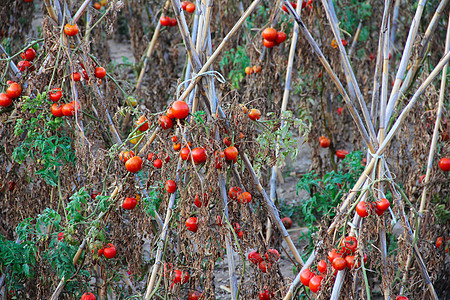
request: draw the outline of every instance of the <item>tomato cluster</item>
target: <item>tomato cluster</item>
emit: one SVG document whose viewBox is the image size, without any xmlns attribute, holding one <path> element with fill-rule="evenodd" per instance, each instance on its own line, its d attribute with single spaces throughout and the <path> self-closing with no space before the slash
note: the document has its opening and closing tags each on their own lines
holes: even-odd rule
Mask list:
<svg viewBox="0 0 450 300">
<path fill-rule="evenodd" d="M 264 30 L 262 34 L 263 40 L 263 45 L 267 48 L 271 48 L 278 45 L 282 43 L 287 39 L 287 35 L 283 32 L 279 32 L 273 28 L 269 27 Z"/>
<path fill-rule="evenodd" d="M 17 98 L 21 95 L 22 91 L 22 87 L 17 83 L 11 81 L 7 81 L 9 85 L 6 91 L 6 93 L 1 93 L 0 96 L 0 106 L 3 107 L 7 107 L 11 105 L 13 101 L 13 99 Z"/>
<path fill-rule="evenodd" d="M 332 47 L 336 49 L 337 47 L 338 49 L 338 45 L 335 39 L 333 39 L 330 44 L 331 44 Z M 341 42 L 344 47 L 349 43 L 344 39 L 341 39 Z"/>
<path fill-rule="evenodd" d="M 356 206 L 356 211 L 359 216 L 363 218 L 369 216 L 371 210 L 374 209 L 376 214 L 380 216 L 388 209 L 390 205 L 389 201 L 385 198 L 381 198 L 381 199 L 377 201 L 373 204 L 369 202 L 368 204 L 366 201 L 360 201 Z"/>
<path fill-rule="evenodd" d="M 250 252 L 248 255 L 248 260 L 252 263 L 256 265 L 257 265 L 261 272 L 266 273 L 271 268 L 272 264 L 278 261 L 280 257 L 279 252 L 275 249 L 268 249 L 268 250 L 264 255 L 265 259 L 255 250 Z"/>
<path fill-rule="evenodd" d="M 171 18 L 167 16 L 162 15 L 160 18 L 160 23 L 162 26 L 169 27 L 173 27 L 177 26 L 177 19 L 175 18 Z"/>
<path fill-rule="evenodd" d="M 17 65 L 18 69 L 22 72 L 26 70 L 34 71 L 34 68 L 31 63 L 35 58 L 36 56 L 36 51 L 32 48 L 30 47 L 22 53 L 21 52 L 21 56 L 23 60 L 18 62 Z"/>
<path fill-rule="evenodd" d="M 196 7 L 195 8 L 195 4 L 188 1 L 183 1 L 182 3 L 181 1 L 182 9 L 184 10 L 188 12 L 188 13 L 192 13 L 194 12 Z"/>
<path fill-rule="evenodd" d="M 111 259 L 115 257 L 117 253 L 117 251 L 115 247 L 112 243 L 108 243 L 105 247 L 101 248 L 100 249 L 97 245 L 95 250 L 99 251 L 98 252 L 98 256 L 100 257 L 104 255 L 106 259 Z M 91 251 L 94 252 L 94 250 Z"/>
<path fill-rule="evenodd" d="M 320 146 L 323 148 L 328 148 L 330 146 L 331 142 L 331 141 L 328 137 L 322 136 L 320 137 L 319 138 Z"/>
<path fill-rule="evenodd" d="M 247 66 L 245 69 L 245 73 L 248 75 L 250 75 L 254 73 L 260 73 L 262 69 L 261 67 L 262 66 L 256 65 L 252 67 L 251 66 Z"/>
</svg>

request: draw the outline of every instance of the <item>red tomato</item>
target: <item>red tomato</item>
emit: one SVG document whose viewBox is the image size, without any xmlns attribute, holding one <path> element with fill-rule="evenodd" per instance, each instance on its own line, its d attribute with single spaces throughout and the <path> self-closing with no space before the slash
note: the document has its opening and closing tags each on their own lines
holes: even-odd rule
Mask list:
<svg viewBox="0 0 450 300">
<path fill-rule="evenodd" d="M 270 300 L 271 298 L 268 290 L 263 290 L 265 291 L 261 291 L 259 294 L 259 300 Z"/>
<path fill-rule="evenodd" d="M 344 159 L 349 153 L 348 151 L 340 149 L 341 150 L 337 150 L 336 152 L 336 156 L 341 159 Z"/>
<path fill-rule="evenodd" d="M 337 110 L 337 112 L 340 116 L 342 113 L 344 108 L 343 107 L 339 107 Z"/>
<path fill-rule="evenodd" d="M 169 107 L 166 113 L 167 117 L 171 118 L 169 119 L 173 119 L 175 118 L 173 114 L 173 110 L 171 106 L 170 109 Z"/>
<path fill-rule="evenodd" d="M 229 147 L 230 145 L 231 147 L 232 141 L 227 137 L 225 137 L 223 140 L 224 144 Z"/>
<path fill-rule="evenodd" d="M 71 75 L 71 79 L 75 81 L 80 81 L 81 79 L 81 74 L 78 72 L 73 72 Z"/>
<path fill-rule="evenodd" d="M 244 191 L 239 187 L 231 187 L 229 190 L 229 194 L 228 194 L 231 199 L 236 200 L 237 200 L 238 196 Z"/>
<path fill-rule="evenodd" d="M 11 105 L 13 100 L 11 97 L 10 97 L 5 93 L 1 93 L 0 96 L 0 106 L 5 107 L 7 107 Z"/>
<path fill-rule="evenodd" d="M 173 125 L 173 120 L 166 116 L 160 116 L 159 120 L 160 126 L 164 129 L 168 129 L 172 127 Z"/>
<path fill-rule="evenodd" d="M 276 44 L 276 42 L 274 41 L 268 41 L 270 40 L 263 39 L 263 45 L 267 48 L 271 48 L 275 46 Z"/>
<path fill-rule="evenodd" d="M 96 67 L 94 72 L 94 76 L 100 79 L 102 79 L 106 76 L 106 72 L 105 68 L 101 67 Z"/>
<path fill-rule="evenodd" d="M 390 205 L 389 201 L 385 198 L 384 198 L 380 199 L 380 200 L 376 202 L 376 208 L 379 210 L 384 212 L 384 211 L 388 209 Z"/>
<path fill-rule="evenodd" d="M 290 2 L 291 5 L 295 10 L 297 7 L 296 3 L 292 2 Z M 282 9 L 283 11 L 288 12 L 288 10 L 286 6 L 284 5 L 283 4 Z"/>
<path fill-rule="evenodd" d="M 216 225 L 221 226 L 222 226 L 222 220 L 220 216 L 218 214 L 216 217 Z"/>
<path fill-rule="evenodd" d="M 265 261 L 261 261 L 259 264 L 259 269 L 264 273 L 268 272 L 266 271 L 271 269 L 271 264 Z M 239 233 L 241 233 L 240 231 Z"/>
<path fill-rule="evenodd" d="M 300 279 L 303 285 L 305 286 L 309 286 L 309 283 L 311 279 L 315 276 L 317 276 L 312 272 L 311 272 L 309 268 L 307 268 L 303 270 L 300 275 Z"/>
<path fill-rule="evenodd" d="M 75 108 L 73 104 L 69 103 L 62 105 L 62 112 L 64 116 L 73 116 L 75 112 Z"/>
<path fill-rule="evenodd" d="M 357 204 L 356 209 L 356 211 L 359 216 L 363 218 L 368 216 L 371 205 L 368 205 L 365 201 L 361 201 Z"/>
<path fill-rule="evenodd" d="M 222 167 L 222 161 L 225 156 L 224 152 L 220 151 L 221 152 L 215 151 L 214 158 L 215 156 L 215 165 L 214 165 L 216 169 L 221 169 Z"/>
<path fill-rule="evenodd" d="M 17 83 L 13 82 L 7 89 L 6 94 L 11 98 L 16 98 L 20 96 L 22 92 L 22 90 L 21 86 Z"/>
<path fill-rule="evenodd" d="M 277 36 L 275 41 L 276 45 L 278 45 L 282 43 L 287 39 L 287 35 L 283 32 L 277 32 Z"/>
<path fill-rule="evenodd" d="M 130 158 L 125 164 L 126 169 L 130 172 L 135 173 L 142 169 L 142 163 L 143 163 L 142 159 L 138 156 L 133 156 L 135 157 Z"/>
<path fill-rule="evenodd" d="M 249 66 L 248 65 L 245 69 L 245 73 L 248 75 L 254 74 L 253 73 L 253 68 Z"/>
<path fill-rule="evenodd" d="M 35 59 L 36 55 L 36 51 L 32 48 L 28 48 L 24 53 L 22 57 L 24 59 L 28 61 L 31 61 Z"/>
<path fill-rule="evenodd" d="M 190 231 L 195 232 L 193 233 L 197 232 L 198 228 L 198 223 L 197 225 L 198 219 L 195 217 L 191 217 L 186 220 L 186 228 Z"/>
<path fill-rule="evenodd" d="M 96 298 L 94 294 L 90 293 L 84 293 L 81 298 L 81 300 L 96 300 Z"/>
<path fill-rule="evenodd" d="M 139 128 L 138 130 L 141 131 L 145 131 L 149 129 L 149 123 L 146 117 L 145 116 L 141 116 L 136 123 L 136 124 L 135 128 L 136 127 L 140 125 L 141 125 Z M 144 124 L 142 125 L 140 124 Z"/>
<path fill-rule="evenodd" d="M 228 146 L 224 151 L 225 156 L 226 160 L 231 161 L 237 161 L 238 152 L 237 148 L 233 146 Z"/>
<path fill-rule="evenodd" d="M 162 161 L 161 159 L 157 159 L 153 162 L 153 166 L 158 169 L 160 169 L 162 166 Z"/>
<path fill-rule="evenodd" d="M 271 27 L 264 29 L 263 33 L 262 34 L 263 39 L 266 39 L 264 40 L 275 42 L 277 38 L 277 31 L 273 28 L 269 28 Z"/>
<path fill-rule="evenodd" d="M 51 109 L 51 113 L 56 117 L 61 117 L 63 116 L 62 107 L 63 106 L 59 106 L 57 103 L 53 103 L 55 104 L 52 104 Z"/>
<path fill-rule="evenodd" d="M 353 255 L 349 255 L 345 257 L 346 265 L 348 269 L 360 268 L 360 260 L 355 260 L 355 256 Z"/>
<path fill-rule="evenodd" d="M 341 241 L 340 246 L 341 248 L 340 253 L 344 253 L 346 255 L 352 255 L 356 252 L 357 246 L 357 241 L 356 237 L 352 236 L 347 236 Z"/>
<path fill-rule="evenodd" d="M 396 296 L 395 300 L 409 300 L 408 297 L 399 295 L 400 296 Z"/>
<path fill-rule="evenodd" d="M 248 114 L 249 118 L 254 121 L 259 120 L 261 116 L 261 112 L 257 109 L 251 109 Z"/>
<path fill-rule="evenodd" d="M 121 151 L 121 153 L 119 155 L 119 159 L 125 163 L 131 158 L 135 156 L 135 155 L 133 151 Z"/>
<path fill-rule="evenodd" d="M 191 3 L 188 3 L 186 7 L 186 11 L 190 13 L 193 13 L 194 12 L 196 7 L 195 8 L 195 4 Z"/>
<path fill-rule="evenodd" d="M 101 8 L 101 4 L 97 2 L 93 4 L 93 7 L 98 10 L 102 9 Z"/>
<path fill-rule="evenodd" d="M 126 198 L 123 202 L 122 207 L 127 210 L 130 210 L 135 208 L 137 204 L 137 202 L 136 198 L 132 197 L 126 197 Z"/>
<path fill-rule="evenodd" d="M 178 140 L 177 136 L 174 136 L 171 138 L 172 142 L 176 143 Z"/>
<path fill-rule="evenodd" d="M 179 119 L 183 119 L 187 117 L 189 113 L 189 107 L 187 103 L 179 100 L 180 101 L 175 101 L 172 105 L 172 113 L 175 118 Z"/>
<path fill-rule="evenodd" d="M 184 160 L 186 161 L 186 160 L 190 159 L 190 151 L 188 147 L 185 147 L 181 149 L 180 153 L 180 157 Z"/>
<path fill-rule="evenodd" d="M 345 46 L 349 43 L 344 39 L 341 39 L 342 45 Z"/>
<path fill-rule="evenodd" d="M 327 264 L 325 260 L 320 260 L 322 261 L 319 261 L 317 268 L 320 273 L 325 274 L 327 273 Z"/>
<path fill-rule="evenodd" d="M 25 60 L 23 61 L 18 62 L 17 66 L 20 71 L 22 72 L 26 70 L 32 66 L 30 62 Z"/>
<path fill-rule="evenodd" d="M 450 171 L 450 158 L 441 158 L 439 162 L 439 166 L 442 171 L 446 172 Z"/>
<path fill-rule="evenodd" d="M 442 237 L 438 237 L 436 243 L 436 248 L 440 248 L 440 247 L 443 243 L 443 238 Z"/>
<path fill-rule="evenodd" d="M 203 148 L 194 148 L 191 152 L 192 157 L 195 164 L 197 165 L 202 163 L 206 161 L 207 158 L 205 149 Z"/>
<path fill-rule="evenodd" d="M 279 252 L 275 249 L 269 249 L 268 252 L 265 253 L 265 256 L 268 261 L 271 262 L 271 263 L 279 260 Z"/>
<path fill-rule="evenodd" d="M 369 58 L 372 62 L 374 60 L 374 56 L 373 53 L 370 53 Z"/>
<path fill-rule="evenodd" d="M 168 193 L 175 193 L 177 189 L 177 185 L 176 185 L 175 181 L 171 180 L 168 180 L 165 185 L 165 188 Z"/>
<path fill-rule="evenodd" d="M 113 245 L 109 243 L 108 246 L 103 249 L 104 256 L 109 259 L 114 258 L 116 254 L 116 249 Z"/>
<path fill-rule="evenodd" d="M 332 263 L 332 266 L 334 269 L 339 271 L 345 269 L 347 265 L 347 264 L 344 258 L 340 257 L 338 257 L 334 259 Z"/>
<path fill-rule="evenodd" d="M 199 200 L 199 196 L 198 193 L 197 193 L 194 199 L 194 205 L 199 208 L 202 206 L 202 202 Z"/>
<path fill-rule="evenodd" d="M 203 294 L 197 291 L 192 291 L 188 293 L 188 300 L 199 300 L 201 297 L 202 295 Z"/>
<path fill-rule="evenodd" d="M 181 4 L 183 10 L 186 10 L 186 6 L 191 2 L 188 1 L 182 1 Z"/>
<path fill-rule="evenodd" d="M 313 293 L 317 293 L 320 290 L 321 286 L 321 282 L 323 278 L 323 276 L 314 276 L 309 282 L 309 287 Z"/>
<path fill-rule="evenodd" d="M 58 240 L 63 240 L 64 238 L 64 232 L 60 232 L 58 235 Z"/>
<path fill-rule="evenodd" d="M 255 250 L 251 252 L 248 255 L 248 257 L 249 261 L 253 263 L 254 264 L 258 264 L 263 261 L 263 260 L 260 254 Z"/>
<path fill-rule="evenodd" d="M 251 202 L 252 198 L 251 194 L 248 192 L 244 192 L 238 195 L 238 201 L 243 204 L 246 204 Z"/>
<path fill-rule="evenodd" d="M 54 102 L 55 102 L 59 101 L 62 97 L 62 92 L 60 88 L 55 88 L 49 92 L 49 99 Z"/>
<path fill-rule="evenodd" d="M 171 18 L 163 15 L 160 18 L 160 22 L 162 26 L 170 26 L 171 24 Z"/>
<path fill-rule="evenodd" d="M 171 18 L 170 20 L 171 22 L 169 26 L 171 27 L 175 27 L 177 24 L 177 19 L 175 18 Z"/>
<path fill-rule="evenodd" d="M 328 252 L 328 257 L 327 255 L 328 260 L 332 263 L 336 258 L 342 257 L 341 254 L 336 251 L 336 249 L 332 249 L 334 250 Z"/>
<path fill-rule="evenodd" d="M 64 27 L 64 31 L 66 35 L 70 36 L 74 36 L 79 32 L 79 28 L 78 28 L 77 24 L 72 24 L 74 25 L 68 24 L 67 23 Z"/>
<path fill-rule="evenodd" d="M 329 138 L 325 137 L 324 136 L 321 140 L 320 138 L 320 146 L 323 148 L 328 148 L 330 146 L 331 142 Z"/>
<path fill-rule="evenodd" d="M 281 219 L 282 222 L 286 229 L 290 229 L 291 228 L 293 223 L 292 222 L 291 218 L 287 217 L 285 217 Z"/>
</svg>

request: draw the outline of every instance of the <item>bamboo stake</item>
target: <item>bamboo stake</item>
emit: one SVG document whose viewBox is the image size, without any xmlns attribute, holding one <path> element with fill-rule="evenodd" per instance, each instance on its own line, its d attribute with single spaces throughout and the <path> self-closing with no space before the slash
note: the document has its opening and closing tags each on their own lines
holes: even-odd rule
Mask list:
<svg viewBox="0 0 450 300">
<path fill-rule="evenodd" d="M 349 57 L 352 57 L 352 55 L 356 46 L 357 42 L 358 42 L 362 27 L 362 19 L 360 19 L 356 32 L 353 38 L 353 42 L 352 43 L 349 51 L 348 54 Z"/>
<path fill-rule="evenodd" d="M 389 28 L 390 30 L 389 22 L 387 22 L 387 28 L 386 32 L 383 36 L 384 40 L 383 53 L 384 60 L 383 61 L 382 82 L 382 86 L 380 102 L 380 112 L 379 116 L 380 120 L 379 127 L 379 138 L 381 143 L 384 139 L 385 131 L 385 116 L 387 100 L 388 91 L 389 65 Z"/>
<path fill-rule="evenodd" d="M 411 66 L 411 67 L 408 71 L 404 81 L 400 89 L 400 95 L 404 94 L 406 90 L 410 87 L 413 82 L 413 80 L 416 76 L 417 72 L 420 68 L 422 64 L 423 59 L 428 48 L 428 44 L 430 40 L 431 36 L 435 29 L 438 24 L 438 21 L 445 7 L 449 0 L 441 0 L 441 1 L 433 16 L 431 21 L 426 30 L 423 38 L 420 45 L 421 49 L 420 49 L 418 57 L 414 61 Z"/>
<path fill-rule="evenodd" d="M 371 149 L 372 153 L 375 152 L 374 147 L 371 142 L 368 134 L 363 124 L 361 119 L 348 95 L 337 76 L 333 71 L 331 67 L 323 54 L 317 44 L 304 24 L 298 15 L 293 9 L 291 5 L 288 1 L 284 1 L 284 4 L 288 9 L 293 16 L 303 34 L 304 35 L 316 54 L 317 54 L 320 61 L 331 78 L 335 84 L 339 92 L 342 96 L 351 114 L 362 137 L 367 145 Z"/>
<path fill-rule="evenodd" d="M 196 41 L 198 29 L 199 17 L 200 11 L 196 9 L 195 13 L 192 31 L 192 34 L 191 39 Z M 187 80 L 191 78 L 192 65 L 188 57 L 187 62 L 187 67 L 185 77 L 185 83 L 184 85 L 185 89 L 188 87 L 189 83 Z M 196 4 L 195 2 L 196 7 L 199 7 L 200 3 L 200 0 L 196 0 Z M 190 103 L 190 107 L 192 106 Z"/>
<path fill-rule="evenodd" d="M 416 13 L 410 27 L 410 30 L 408 36 L 399 66 L 394 83 L 394 86 L 391 92 L 387 107 L 385 123 L 385 127 L 387 126 L 393 111 L 393 110 L 397 103 L 400 95 L 399 92 L 400 85 L 401 83 L 407 67 L 407 64 L 411 55 L 412 49 L 413 44 L 415 40 L 425 4 L 427 0 L 420 0 L 417 7 Z"/>
<path fill-rule="evenodd" d="M 398 21 L 398 16 L 400 4 L 401 1 L 395 1 L 394 5 L 392 23 L 392 29 L 390 39 L 390 53 L 394 52 L 392 51 L 393 47 L 395 44 L 396 33 Z M 446 1 L 448 0 L 444 0 Z"/>
<path fill-rule="evenodd" d="M 44 0 L 44 3 L 46 8 L 48 12 L 50 17 L 57 23 L 58 23 L 58 17 L 57 17 L 53 8 L 50 2 L 50 0 Z"/>
<path fill-rule="evenodd" d="M 330 8 L 333 3 L 326 0 L 322 0 L 323 5 L 329 22 L 337 43 L 340 53 L 342 62 L 344 67 L 347 80 L 348 84 L 352 86 L 355 91 L 356 99 L 357 99 L 363 114 L 364 119 L 370 135 L 372 145 L 376 147 L 378 146 L 378 142 L 376 136 L 373 124 L 371 120 L 370 115 L 356 79 L 353 70 L 351 66 L 345 49 L 341 41 L 339 33 L 339 29 L 337 24 L 334 19 L 331 15 Z"/>
<path fill-rule="evenodd" d="M 299 31 L 297 23 L 294 23 L 293 33 L 290 48 L 287 68 L 286 73 L 285 85 L 281 107 L 281 111 L 280 115 L 281 121 L 281 127 L 284 127 L 283 112 L 287 111 L 286 110 L 290 92 L 291 85 L 292 71 L 296 47 L 298 36 Z M 275 164 L 272 168 L 270 183 L 270 198 L 274 203 L 276 199 L 276 183 L 277 167 Z M 267 223 L 266 240 L 266 244 L 268 244 L 270 237 L 272 229 L 270 218 L 268 218 Z M 301 15 L 302 0 L 297 0 L 297 14 Z M 276 148 L 276 158 L 278 158 L 280 145 L 277 139 Z"/>
<path fill-rule="evenodd" d="M 80 7 L 73 18 L 73 19 L 72 23 L 75 24 L 79 19 L 91 1 L 92 0 L 85 0 Z"/>
<path fill-rule="evenodd" d="M 146 68 L 147 64 L 151 57 L 153 51 L 155 47 L 161 28 L 161 24 L 159 21 L 157 24 L 151 40 L 148 46 L 146 54 L 144 58 L 143 65 L 141 69 L 135 89 L 135 93 L 137 93 L 142 83 Z M 161 15 L 161 17 L 164 13 L 168 8 L 170 4 L 170 1 L 166 1 L 166 2 L 163 8 L 163 13 L 162 11 Z"/>
<path fill-rule="evenodd" d="M 265 200 L 263 204 L 266 209 L 267 210 L 272 222 L 275 224 L 280 231 L 282 235 L 284 240 L 285 240 L 294 256 L 296 261 L 303 267 L 304 263 L 300 256 L 291 239 L 289 234 L 280 219 L 279 214 L 274 204 L 267 194 L 264 189 L 260 183 L 258 178 L 246 154 L 241 151 L 239 154 L 243 160 L 245 165 L 247 169 L 251 175 L 259 192 L 261 193 Z"/>
</svg>

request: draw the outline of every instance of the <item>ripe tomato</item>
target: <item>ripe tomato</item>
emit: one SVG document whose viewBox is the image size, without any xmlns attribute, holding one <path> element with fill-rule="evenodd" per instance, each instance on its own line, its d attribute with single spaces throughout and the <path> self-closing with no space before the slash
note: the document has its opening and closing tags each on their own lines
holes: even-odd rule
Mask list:
<svg viewBox="0 0 450 300">
<path fill-rule="evenodd" d="M 221 226 L 222 226 L 222 220 L 220 216 L 218 214 L 216 217 L 216 225 Z"/>
<path fill-rule="evenodd" d="M 72 24 L 74 25 L 68 24 L 67 23 L 64 27 L 64 31 L 66 35 L 70 36 L 74 36 L 79 32 L 79 28 L 78 28 L 77 24 Z"/>
<path fill-rule="evenodd" d="M 166 116 L 160 116 L 159 121 L 160 126 L 164 129 L 168 129 L 172 127 L 173 125 L 173 120 Z"/>
<path fill-rule="evenodd" d="M 121 153 L 119 155 L 119 159 L 125 163 L 131 158 L 135 156 L 135 155 L 133 151 L 121 151 Z"/>
<path fill-rule="evenodd" d="M 329 147 L 331 143 L 330 139 L 326 137 L 321 137 L 323 138 L 319 140 L 320 142 L 320 146 L 323 148 L 327 148 Z"/>
<path fill-rule="evenodd" d="M 238 198 L 239 202 L 244 204 L 249 203 L 251 202 L 252 198 L 251 194 L 248 192 L 244 192 L 240 194 L 239 193 Z"/>
<path fill-rule="evenodd" d="M 268 272 L 267 271 L 268 269 L 269 271 L 271 267 L 271 263 L 265 261 L 261 261 L 258 266 L 260 270 L 264 273 Z"/>
<path fill-rule="evenodd" d="M 76 82 L 81 80 L 81 74 L 78 72 L 73 72 L 71 75 L 71 79 L 75 81 L 76 81 Z"/>
<path fill-rule="evenodd" d="M 376 208 L 379 210 L 384 212 L 384 211 L 388 209 L 390 205 L 389 201 L 385 198 L 384 198 L 380 199 L 380 200 L 376 202 Z"/>
<path fill-rule="evenodd" d="M 96 298 L 94 294 L 90 293 L 84 293 L 81 298 L 81 300 L 96 300 Z"/>
<path fill-rule="evenodd" d="M 215 151 L 214 158 L 215 156 L 215 165 L 214 165 L 216 169 L 221 169 L 222 167 L 222 161 L 225 156 L 224 152 L 220 151 L 221 152 Z"/>
<path fill-rule="evenodd" d="M 268 261 L 271 262 L 271 263 L 279 260 L 279 252 L 275 249 L 269 249 L 268 252 L 265 253 L 265 256 Z"/>
<path fill-rule="evenodd" d="M 337 150 L 336 152 L 336 156 L 341 159 L 344 159 L 349 153 L 348 151 L 340 149 L 341 150 Z"/>
<path fill-rule="evenodd" d="M 356 252 L 357 246 L 357 241 L 356 237 L 352 236 L 347 236 L 341 241 L 340 246 L 341 248 L 340 253 L 343 253 L 347 255 L 352 255 Z"/>
<path fill-rule="evenodd" d="M 141 170 L 143 161 L 142 160 L 139 156 L 135 156 L 126 161 L 125 166 L 128 171 L 134 173 L 139 172 L 137 171 Z"/>
<path fill-rule="evenodd" d="M 191 217 L 186 220 L 186 228 L 190 231 L 194 232 L 195 233 L 198 229 L 198 224 L 197 226 L 198 219 L 195 217 Z"/>
<path fill-rule="evenodd" d="M 172 105 L 172 113 L 175 118 L 179 119 L 183 119 L 187 117 L 189 113 L 189 107 L 187 103 L 179 100 L 180 101 L 175 101 Z"/>
<path fill-rule="evenodd" d="M 287 217 L 285 217 L 281 219 L 282 222 L 286 229 L 290 229 L 291 228 L 293 223 L 292 222 L 291 218 Z"/>
<path fill-rule="evenodd" d="M 170 109 L 169 107 L 166 113 L 167 117 L 171 118 L 169 119 L 173 119 L 175 118 L 173 114 L 173 110 L 171 106 Z"/>
<path fill-rule="evenodd" d="M 337 110 L 337 112 L 339 115 L 343 115 L 342 114 L 344 108 L 343 107 L 339 107 Z"/>
<path fill-rule="evenodd" d="M 206 161 L 207 158 L 205 149 L 203 148 L 194 148 L 191 152 L 192 157 L 195 164 L 197 165 L 202 163 Z"/>
<path fill-rule="evenodd" d="M 320 273 L 325 274 L 327 273 L 327 264 L 325 260 L 320 260 L 322 261 L 319 261 L 317 268 Z"/>
<path fill-rule="evenodd" d="M 165 188 L 168 193 L 175 193 L 177 189 L 177 185 L 176 185 L 175 181 L 171 180 L 168 180 L 165 185 Z"/>
<path fill-rule="evenodd" d="M 160 18 L 160 24 L 163 26 L 170 26 L 171 24 L 171 18 L 163 15 Z"/>
<path fill-rule="evenodd" d="M 202 295 L 203 294 L 197 291 L 192 291 L 188 293 L 188 300 L 199 300 L 201 297 Z"/>
<path fill-rule="evenodd" d="M 290 2 L 291 5 L 295 10 L 297 7 L 296 3 L 292 2 Z M 282 9 L 283 11 L 288 12 L 288 10 L 286 6 L 284 5 L 283 4 Z"/>
<path fill-rule="evenodd" d="M 332 266 L 334 269 L 339 271 L 345 269 L 345 268 L 347 265 L 347 264 L 344 258 L 340 257 L 338 257 L 334 259 L 332 263 Z"/>
<path fill-rule="evenodd" d="M 248 255 L 248 257 L 249 261 L 253 263 L 254 264 L 258 264 L 263 261 L 263 260 L 260 254 L 255 250 L 251 252 Z"/>
<path fill-rule="evenodd" d="M 126 197 L 126 198 L 123 202 L 122 207 L 127 210 L 130 210 L 135 208 L 137 204 L 137 202 L 136 198 L 130 197 Z"/>
<path fill-rule="evenodd" d="M 31 61 L 35 59 L 36 55 L 36 51 L 32 48 L 28 48 L 25 52 L 21 54 L 21 56 L 24 60 Z"/>
<path fill-rule="evenodd" d="M 317 293 L 320 290 L 321 286 L 321 282 L 323 278 L 323 276 L 314 276 L 309 282 L 309 287 L 313 293 Z"/>
<path fill-rule="evenodd" d="M 171 138 L 172 142 L 176 143 L 178 140 L 177 136 L 174 136 Z"/>
<path fill-rule="evenodd" d="M 363 218 L 368 216 L 369 215 L 369 211 L 371 206 L 370 204 L 368 205 L 365 201 L 361 201 L 357 204 L 356 209 L 356 211 L 359 216 Z"/>
<path fill-rule="evenodd" d="M 314 273 L 310 271 L 310 268 L 307 268 L 303 270 L 300 275 L 300 279 L 303 285 L 305 286 L 309 286 L 310 279 L 311 280 L 315 275 Z"/>
<path fill-rule="evenodd" d="M 116 248 L 111 244 L 109 242 L 108 246 L 103 249 L 104 256 L 108 259 L 114 258 L 117 252 L 116 253 Z"/>
<path fill-rule="evenodd" d="M 442 237 L 438 237 L 436 241 L 436 248 L 440 248 L 440 247 L 443 243 L 443 239 Z"/>
<path fill-rule="evenodd" d="M 61 117 L 63 116 L 62 107 L 63 106 L 59 106 L 57 103 L 53 103 L 55 104 L 52 104 L 51 109 L 51 113 L 56 117 Z"/>
<path fill-rule="evenodd" d="M 355 256 L 353 255 L 349 255 L 345 257 L 346 265 L 348 269 L 359 268 L 360 264 L 360 261 L 358 260 L 355 261 Z"/>
<path fill-rule="evenodd" d="M 193 13 L 194 12 L 196 7 L 195 8 L 195 4 L 191 3 L 188 3 L 186 7 L 186 11 L 189 13 Z"/>
<path fill-rule="evenodd" d="M 177 24 L 177 19 L 175 18 L 170 18 L 171 23 L 170 23 L 169 27 L 175 27 Z"/>
<path fill-rule="evenodd" d="M 186 10 L 186 6 L 191 2 L 188 1 L 182 1 L 181 4 L 183 10 Z"/>
<path fill-rule="evenodd" d="M 248 114 L 249 118 L 254 121 L 259 120 L 261 116 L 261 112 L 257 109 L 251 109 Z"/>
<path fill-rule="evenodd" d="M 58 240 L 63 240 L 64 238 L 64 232 L 60 232 L 58 235 Z"/>
<path fill-rule="evenodd" d="M 134 127 L 139 127 L 137 126 L 141 125 L 141 126 L 137 129 L 140 131 L 145 131 L 149 129 L 149 122 L 145 116 L 141 116 L 136 123 L 136 126 Z"/>
<path fill-rule="evenodd" d="M 190 151 L 188 147 L 185 147 L 181 149 L 180 153 L 180 157 L 184 160 L 186 161 L 186 160 L 190 159 Z"/>
<path fill-rule="evenodd" d="M 275 46 L 276 44 L 276 42 L 274 41 L 268 41 L 270 40 L 263 39 L 263 45 L 267 48 L 271 48 Z"/>
<path fill-rule="evenodd" d="M 20 71 L 22 72 L 26 70 L 32 66 L 30 62 L 25 60 L 23 61 L 18 62 L 17 66 Z"/>
<path fill-rule="evenodd" d="M 271 298 L 268 290 L 263 290 L 265 291 L 261 291 L 259 294 L 259 300 L 270 300 Z"/>
<path fill-rule="evenodd" d="M 253 73 L 253 68 L 249 66 L 248 65 L 245 69 L 245 73 L 248 75 L 254 74 Z"/>
<path fill-rule="evenodd" d="M 276 45 L 278 45 L 282 43 L 287 39 L 287 35 L 283 32 L 277 32 L 277 36 L 275 41 Z"/>
<path fill-rule="evenodd" d="M 237 161 L 238 151 L 236 147 L 234 146 L 228 146 L 224 151 L 225 156 L 226 160 L 231 161 Z"/>
<path fill-rule="evenodd" d="M 11 105 L 13 100 L 11 97 L 10 97 L 5 93 L 1 93 L 0 96 L 0 106 L 5 107 L 7 107 Z"/>
<path fill-rule="evenodd" d="M 264 30 L 262 34 L 263 39 L 268 40 L 266 41 L 271 41 L 275 42 L 277 38 L 277 31 L 273 28 L 267 27 L 269 28 L 264 29 Z"/>
<path fill-rule="evenodd" d="M 342 257 L 340 253 L 338 253 L 336 249 L 331 249 L 333 250 L 328 252 L 328 257 L 327 255 L 328 260 L 332 263 L 336 258 Z"/>
<path fill-rule="evenodd" d="M 395 300 L 409 300 L 408 297 L 399 295 L 400 296 L 396 296 Z"/>
<path fill-rule="evenodd" d="M 342 45 L 345 46 L 349 43 L 344 39 L 341 39 Z"/>
<path fill-rule="evenodd" d="M 100 79 L 102 79 L 106 76 L 106 72 L 105 68 L 101 67 L 96 67 L 94 72 L 94 76 Z"/>
<path fill-rule="evenodd" d="M 241 230 L 240 232 L 237 233 L 238 237 L 238 238 L 242 239 L 244 234 Z"/>
<path fill-rule="evenodd" d="M 20 96 L 22 92 L 22 90 L 21 86 L 17 83 L 13 82 L 7 89 L 6 94 L 11 98 L 16 98 Z"/>
<path fill-rule="evenodd" d="M 224 144 L 227 146 L 231 146 L 232 141 L 227 137 L 226 136 L 223 140 Z"/>
<path fill-rule="evenodd" d="M 446 172 L 450 171 L 450 158 L 441 158 L 439 162 L 439 166 L 442 171 Z"/>
<path fill-rule="evenodd" d="M 199 199 L 199 194 L 197 193 L 194 199 L 194 205 L 199 208 L 202 206 L 202 203 Z"/>
<path fill-rule="evenodd" d="M 231 199 L 236 200 L 237 200 L 237 197 L 244 191 L 239 187 L 231 187 L 229 190 L 229 194 L 228 194 Z"/>
<path fill-rule="evenodd" d="M 73 104 L 72 103 L 62 104 L 62 112 L 64 116 L 73 116 L 75 112 L 75 108 Z"/>
<path fill-rule="evenodd" d="M 153 162 L 153 166 L 158 169 L 160 169 L 162 166 L 162 161 L 161 159 L 157 159 Z"/>
<path fill-rule="evenodd" d="M 49 99 L 54 102 L 55 102 L 59 101 L 62 97 L 62 92 L 60 88 L 55 88 L 49 92 Z"/>
<path fill-rule="evenodd" d="M 261 70 L 262 69 L 261 66 L 257 65 L 252 67 L 254 68 L 253 69 L 254 73 L 259 73 Z M 248 112 L 243 112 L 246 113 Z"/>
<path fill-rule="evenodd" d="M 98 10 L 100 10 L 102 6 L 101 5 L 101 4 L 97 2 L 93 4 L 93 7 Z"/>
<path fill-rule="evenodd" d="M 179 270 L 174 270 L 174 276 L 173 283 L 178 284 L 182 284 L 186 283 L 189 279 L 189 274 L 187 272 L 183 272 Z"/>
</svg>

